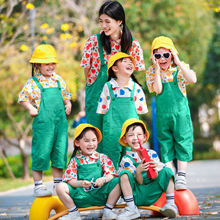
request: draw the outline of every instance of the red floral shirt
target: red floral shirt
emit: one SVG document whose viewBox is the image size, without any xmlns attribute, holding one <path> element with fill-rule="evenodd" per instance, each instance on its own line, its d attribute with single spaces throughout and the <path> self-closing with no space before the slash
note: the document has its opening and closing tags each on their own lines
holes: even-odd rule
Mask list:
<svg viewBox="0 0 220 220">
<path fill-rule="evenodd" d="M 113 175 L 117 176 L 118 175 L 116 170 L 112 162 L 107 155 L 100 153 L 99 153 L 95 151 L 92 155 L 86 156 L 80 153 L 77 153 L 76 156 L 72 158 L 69 163 L 67 168 L 63 176 L 63 181 L 66 182 L 70 181 L 71 180 L 77 180 L 77 173 L 78 175 L 77 167 L 77 163 L 75 157 L 78 159 L 81 165 L 82 164 L 90 164 L 97 163 L 99 156 L 100 154 L 100 161 L 101 167 L 103 171 L 103 176 L 106 176 L 110 174 Z"/>
<path fill-rule="evenodd" d="M 85 46 L 84 51 L 81 62 L 81 66 L 84 68 L 90 68 L 88 75 L 87 81 L 87 85 L 90 85 L 94 83 L 100 71 L 101 65 L 100 57 L 99 53 L 98 40 L 96 35 L 92 35 L 94 36 L 89 37 L 87 41 Z M 139 71 L 144 70 L 145 70 L 145 67 L 143 53 L 142 49 L 139 43 L 136 39 L 133 39 L 132 46 L 130 50 L 130 55 L 133 56 L 136 61 L 136 65 L 135 70 Z M 111 56 L 116 53 L 121 51 L 121 39 L 115 41 L 111 41 L 111 54 L 107 54 L 104 50 L 103 54 L 104 58 L 106 64 L 110 57 Z"/>
</svg>

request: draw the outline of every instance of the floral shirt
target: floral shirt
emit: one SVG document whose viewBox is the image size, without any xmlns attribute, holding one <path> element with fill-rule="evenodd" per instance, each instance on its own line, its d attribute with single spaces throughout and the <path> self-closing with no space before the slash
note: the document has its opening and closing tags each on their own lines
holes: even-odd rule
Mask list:
<svg viewBox="0 0 220 220">
<path fill-rule="evenodd" d="M 18 103 L 23 102 L 21 101 L 29 102 L 35 107 L 38 109 L 39 109 L 41 97 L 41 92 L 40 90 L 33 79 L 34 78 L 29 78 L 22 90 L 19 94 L 18 99 Z M 64 100 L 69 100 L 71 99 L 71 95 L 70 91 L 65 82 L 61 77 L 55 73 L 53 73 L 51 77 L 45 77 L 40 73 L 38 73 L 34 75 L 38 80 L 44 89 L 45 88 L 58 87 L 57 80 L 59 80 L 61 88 L 62 95 Z"/>
<path fill-rule="evenodd" d="M 81 66 L 84 68 L 91 68 L 88 74 L 87 82 L 87 85 L 90 85 L 94 83 L 100 71 L 101 65 L 97 36 L 93 35 L 93 36 L 89 37 L 87 41 L 85 46 L 84 51 L 81 62 Z M 135 70 L 139 71 L 144 70 L 145 70 L 145 67 L 143 53 L 142 49 L 139 43 L 136 39 L 133 39 L 132 46 L 130 50 L 130 55 L 133 56 L 136 61 L 136 65 Z M 116 41 L 111 41 L 111 54 L 107 54 L 104 50 L 103 54 L 104 58 L 106 64 L 110 57 L 111 56 L 116 53 L 121 51 L 121 39 L 120 39 Z"/>
<path fill-rule="evenodd" d="M 174 76 L 175 70 L 176 72 L 176 67 L 170 66 L 167 71 L 162 71 L 162 69 L 160 73 L 161 75 L 162 83 L 173 82 Z M 155 73 L 154 72 L 154 67 L 152 66 L 150 66 L 146 72 L 146 82 L 150 93 L 154 92 L 153 88 L 154 78 Z M 186 98 L 186 86 L 188 83 L 185 78 L 184 79 L 183 73 L 181 69 L 178 69 L 177 81 L 179 89 Z M 189 65 L 188 64 L 184 64 L 188 67 L 189 69 Z"/>
<path fill-rule="evenodd" d="M 145 96 L 145 95 L 141 87 L 136 82 L 135 84 L 134 99 L 135 105 L 137 112 L 137 114 L 144 114 L 148 112 Z M 134 86 L 134 82 L 131 78 L 125 87 L 119 87 L 118 84 L 115 79 L 112 78 L 109 82 L 110 82 L 115 97 L 130 97 L 132 91 Z M 111 103 L 111 98 L 107 83 L 105 83 L 103 90 L 100 96 L 98 105 L 97 109 L 97 113 L 101 114 L 105 114 L 107 113 Z"/>
<path fill-rule="evenodd" d="M 101 167 L 103 171 L 103 176 L 106 176 L 110 174 L 113 175 L 117 176 L 118 175 L 116 170 L 114 167 L 113 163 L 106 154 L 99 153 L 95 151 L 92 155 L 88 156 L 86 156 L 80 153 L 77 153 L 76 156 L 72 158 L 69 163 L 67 168 L 63 176 L 63 181 L 66 182 L 70 181 L 71 180 L 77 180 L 77 163 L 75 157 L 78 159 L 81 165 L 82 164 L 92 164 L 96 163 L 100 155 L 100 161 Z"/>
<path fill-rule="evenodd" d="M 131 159 L 127 157 L 124 156 L 121 161 L 119 165 L 118 173 L 119 173 L 124 170 L 129 170 L 132 174 L 136 174 L 136 168 Z M 156 168 L 158 172 L 167 166 L 161 162 L 157 154 L 154 150 L 147 149 L 148 154 L 151 160 L 152 160 L 156 163 L 157 167 Z M 140 163 L 141 161 L 140 157 L 139 157 L 137 152 L 130 151 L 126 151 L 126 155 L 128 155 L 134 159 L 136 161 L 134 162 Z"/>
</svg>

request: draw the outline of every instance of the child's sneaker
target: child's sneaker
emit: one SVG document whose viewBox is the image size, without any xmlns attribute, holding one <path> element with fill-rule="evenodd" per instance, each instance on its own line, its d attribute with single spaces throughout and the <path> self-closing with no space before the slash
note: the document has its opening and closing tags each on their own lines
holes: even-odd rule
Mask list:
<svg viewBox="0 0 220 220">
<path fill-rule="evenodd" d="M 118 215 L 117 220 L 130 220 L 135 219 L 139 217 L 140 217 L 140 215 L 139 211 L 137 207 L 135 208 L 131 208 L 127 206 L 125 207 L 125 211 Z"/>
<path fill-rule="evenodd" d="M 174 218 L 176 217 L 178 213 L 178 209 L 176 205 L 175 204 L 167 203 L 161 208 L 160 212 L 161 210 L 162 215 L 163 215 L 170 218 Z"/>
<path fill-rule="evenodd" d="M 103 212 L 102 220 L 106 220 L 115 219 L 117 218 L 117 214 L 112 211 L 113 210 L 108 209 L 104 209 Z"/>
<path fill-rule="evenodd" d="M 175 189 L 178 190 L 183 190 L 187 189 L 186 180 L 186 178 L 182 176 L 177 176 L 175 180 Z"/>
<path fill-rule="evenodd" d="M 79 212 L 78 211 L 76 212 L 71 212 L 66 215 L 63 216 L 58 219 L 59 220 L 81 220 L 81 217 Z"/>
<path fill-rule="evenodd" d="M 34 194 L 33 194 L 35 197 L 39 197 L 50 196 L 52 195 L 52 192 L 48 190 L 46 186 L 42 184 L 43 185 L 41 185 L 34 187 Z"/>
</svg>

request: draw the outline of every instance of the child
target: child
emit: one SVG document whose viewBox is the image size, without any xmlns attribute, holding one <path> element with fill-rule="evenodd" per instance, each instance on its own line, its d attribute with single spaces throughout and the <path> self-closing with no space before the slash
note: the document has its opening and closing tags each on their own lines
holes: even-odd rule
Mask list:
<svg viewBox="0 0 220 220">
<path fill-rule="evenodd" d="M 29 112 L 30 116 L 34 117 L 33 124 L 32 153 L 32 172 L 35 186 L 34 189 L 34 196 L 38 197 L 51 195 L 51 193 L 42 182 L 43 171 L 49 169 L 51 160 L 52 171 L 54 182 L 54 188 L 61 180 L 62 182 L 63 169 L 66 168 L 68 143 L 68 133 L 67 135 L 68 125 L 66 115 L 69 115 L 71 111 L 71 104 L 70 100 L 71 96 L 70 92 L 63 79 L 55 73 L 56 65 L 57 62 L 55 49 L 50 45 L 39 45 L 34 51 L 30 63 L 32 63 L 32 76 L 27 82 L 20 93 L 17 101 Z"/>
<path fill-rule="evenodd" d="M 111 160 L 106 155 L 96 152 L 98 143 L 101 141 L 102 137 L 101 133 L 99 129 L 89 124 L 81 124 L 75 129 L 74 142 L 74 151 L 71 159 L 63 177 L 63 182 L 58 184 L 57 189 L 57 195 L 69 211 L 68 215 L 64 216 L 59 219 L 81 219 L 77 207 L 101 206 L 105 205 L 102 219 L 115 219 L 117 216 L 112 210 L 120 196 L 121 192 L 118 178 L 114 178 L 117 174 L 117 173 Z"/>
<path fill-rule="evenodd" d="M 124 155 L 124 152 L 122 152 L 122 146 L 118 142 L 120 135 L 122 126 L 125 121 L 130 118 L 138 118 L 138 114 L 144 114 L 148 111 L 147 107 L 144 93 L 141 87 L 138 83 L 133 73 L 134 71 L 135 63 L 136 63 L 133 57 L 123 52 L 119 52 L 110 57 L 108 64 L 108 70 L 107 74 L 109 75 L 108 82 L 105 84 L 98 103 L 97 113 L 104 114 L 103 117 L 102 134 L 103 132 L 102 151 L 103 153 L 109 156 L 109 157 L 113 162 L 117 170 L 122 155 Z"/>
<path fill-rule="evenodd" d="M 177 175 L 175 185 L 176 190 L 182 190 L 187 188 L 185 179 L 187 166 L 187 161 L 192 160 L 193 140 L 193 131 L 192 124 L 188 102 L 186 95 L 186 84 L 196 82 L 196 75 L 194 71 L 189 68 L 189 66 L 180 61 L 177 51 L 171 39 L 167 37 L 161 36 L 153 39 L 151 58 L 154 64 L 146 71 L 146 79 L 148 88 L 150 92 L 156 92 L 157 130 L 157 136 L 160 144 L 161 156 L 161 160 L 170 167 L 172 167 L 171 163 L 176 157 L 177 161 Z"/>
<path fill-rule="evenodd" d="M 105 1 L 102 5 L 99 10 L 99 25 L 101 29 L 101 32 L 89 37 L 86 43 L 84 51 L 81 62 L 81 65 L 84 69 L 85 76 L 86 82 L 86 92 L 85 107 L 87 122 L 97 127 L 101 130 L 102 122 L 102 118 L 100 114 L 96 114 L 97 106 L 98 101 L 104 85 L 107 81 L 107 64 L 110 56 L 120 51 L 132 55 L 136 61 L 135 70 L 140 71 L 145 70 L 144 60 L 143 53 L 141 46 L 137 39 L 133 37 L 126 23 L 126 19 L 124 9 L 122 5 L 117 1 Z"/>
<path fill-rule="evenodd" d="M 141 144 L 145 143 L 149 139 L 149 134 L 147 129 L 145 125 L 142 121 L 138 119 L 133 118 L 126 121 L 123 125 L 120 138 L 119 140 L 120 144 L 126 147 L 130 146 L 132 151 L 126 151 L 126 155 L 122 159 L 120 163 L 119 173 L 121 189 L 126 203 L 125 211 L 118 215 L 118 220 L 127 219 L 134 219 L 140 217 L 140 214 L 136 206 L 144 205 L 148 206 L 153 204 L 159 199 L 163 192 L 166 192 L 166 196 L 167 202 L 160 211 L 164 216 L 171 217 L 176 217 L 178 211 L 176 206 L 174 202 L 174 175 L 171 169 L 166 167 L 159 160 L 158 156 L 156 152 L 152 150 L 147 150 L 149 155 L 151 159 L 151 162 L 147 162 L 145 163 L 140 159 L 136 150 L 141 146 L 139 146 L 138 137 Z M 149 166 L 153 167 L 153 168 L 157 173 L 157 177 L 154 179 L 148 179 L 146 172 Z"/>
</svg>

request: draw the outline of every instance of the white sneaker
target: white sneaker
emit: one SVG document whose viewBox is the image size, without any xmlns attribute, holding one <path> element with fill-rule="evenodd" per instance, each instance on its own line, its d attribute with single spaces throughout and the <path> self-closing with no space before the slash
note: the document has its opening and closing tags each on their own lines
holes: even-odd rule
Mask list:
<svg viewBox="0 0 220 220">
<path fill-rule="evenodd" d="M 160 209 L 162 210 L 160 210 L 163 215 L 170 218 L 174 218 L 176 217 L 178 213 L 178 209 L 176 205 L 175 204 L 167 203 Z"/>
<path fill-rule="evenodd" d="M 78 211 L 76 212 L 71 212 L 66 215 L 63 216 L 58 219 L 59 220 L 81 220 L 81 217 L 79 212 Z"/>
<path fill-rule="evenodd" d="M 117 218 L 117 214 L 112 211 L 113 210 L 108 209 L 104 209 L 103 212 L 102 220 L 106 220 L 115 219 Z"/>
<path fill-rule="evenodd" d="M 51 196 L 52 194 L 53 193 L 49 190 L 48 190 L 46 186 L 42 184 L 43 185 L 41 185 L 34 187 L 34 194 L 32 194 L 36 197 L 38 197 Z"/>
<path fill-rule="evenodd" d="M 187 179 L 183 176 L 177 176 L 175 180 L 175 189 L 178 190 L 183 190 L 187 189 L 186 180 Z"/>
<path fill-rule="evenodd" d="M 125 207 L 125 211 L 118 215 L 117 220 L 130 220 L 135 219 L 139 217 L 140 217 L 140 215 L 139 211 L 137 207 L 135 208 L 131 208 L 127 206 Z"/>
</svg>

